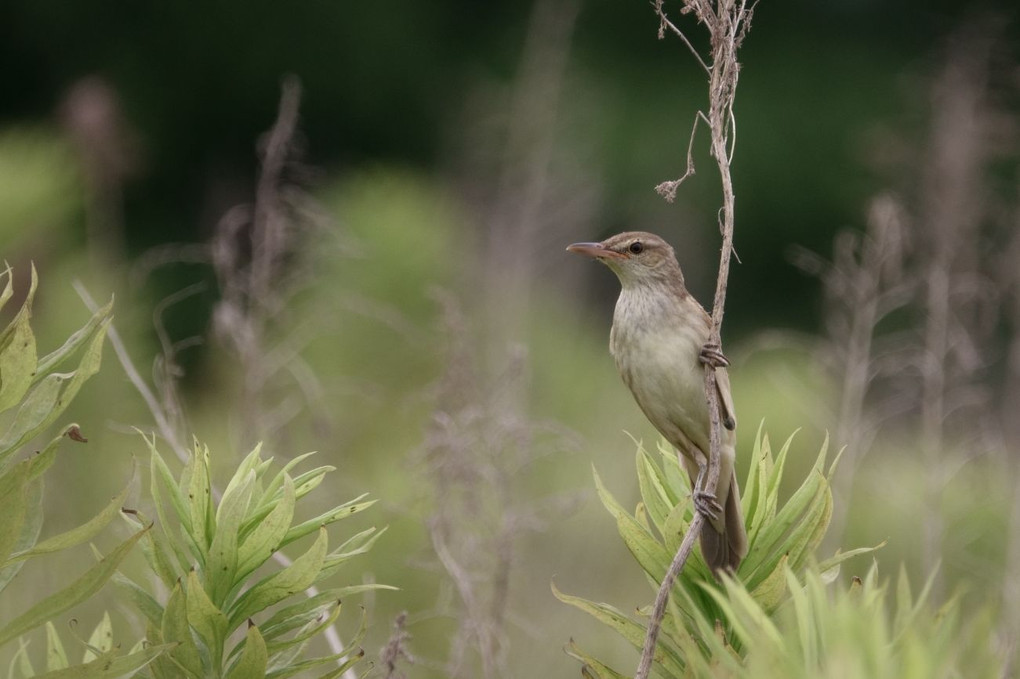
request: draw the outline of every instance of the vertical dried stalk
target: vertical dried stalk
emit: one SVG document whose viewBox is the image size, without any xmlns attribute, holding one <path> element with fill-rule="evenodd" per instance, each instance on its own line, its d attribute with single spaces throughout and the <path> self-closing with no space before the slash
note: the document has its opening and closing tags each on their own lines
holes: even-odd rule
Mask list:
<svg viewBox="0 0 1020 679">
<path fill-rule="evenodd" d="M 737 60 L 737 51 L 750 25 L 754 6 L 748 6 L 746 1 L 718 0 L 714 8 L 708 0 L 684 0 L 683 13 L 692 13 L 709 29 L 712 53 L 709 70 L 709 110 L 707 118 L 711 133 L 711 151 L 719 170 L 723 193 L 723 204 L 719 218 L 722 243 L 709 342 L 721 347 L 721 326 L 724 314 L 730 260 L 732 255 L 735 201 L 730 166 L 735 136 L 735 122 L 733 108 L 740 65 Z M 697 513 L 659 589 L 648 628 L 644 646 L 635 679 L 646 679 L 650 670 L 659 632 L 670 592 L 692 549 L 694 540 L 702 528 L 705 517 Z M 720 470 L 721 422 L 719 397 L 714 368 L 705 365 L 705 388 L 711 422 L 709 468 L 702 488 L 716 488 Z M 690 48 L 690 43 L 668 19 L 663 8 L 663 0 L 654 0 L 653 4 L 660 19 L 660 38 L 667 27 L 679 34 Z M 668 199 L 682 179 L 656 187 Z M 683 177 L 689 176 L 691 169 L 688 162 L 688 171 Z"/>
</svg>

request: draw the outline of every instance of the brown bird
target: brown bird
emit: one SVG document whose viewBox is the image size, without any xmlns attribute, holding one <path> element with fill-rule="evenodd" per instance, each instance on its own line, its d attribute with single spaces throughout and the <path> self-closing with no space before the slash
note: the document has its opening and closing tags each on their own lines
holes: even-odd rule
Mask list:
<svg viewBox="0 0 1020 679">
<path fill-rule="evenodd" d="M 694 501 L 707 518 L 700 535 L 702 554 L 713 572 L 734 571 L 747 552 L 747 541 L 735 471 L 735 420 L 726 360 L 717 347 L 708 346 L 711 319 L 702 306 L 689 294 L 672 247 L 658 236 L 643 232 L 624 232 L 600 242 L 571 244 L 567 251 L 592 258 L 608 266 L 619 278 L 622 289 L 616 304 L 609 346 L 622 378 L 649 421 L 677 449 L 695 488 Z M 714 364 L 723 416 L 719 481 L 713 492 L 698 493 L 699 478 L 706 472 L 709 452 L 710 424 L 702 363 Z"/>
</svg>

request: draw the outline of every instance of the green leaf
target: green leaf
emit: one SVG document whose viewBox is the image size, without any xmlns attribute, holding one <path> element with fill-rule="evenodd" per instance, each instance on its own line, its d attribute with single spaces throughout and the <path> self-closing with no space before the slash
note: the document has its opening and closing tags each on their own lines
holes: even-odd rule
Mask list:
<svg viewBox="0 0 1020 679">
<path fill-rule="evenodd" d="M 69 337 L 61 347 L 40 359 L 38 364 L 36 380 L 60 366 L 64 362 L 86 343 L 111 315 L 114 301 L 112 297 L 107 304 L 96 311 L 85 325 Z"/>
<path fill-rule="evenodd" d="M 342 567 L 344 563 L 354 557 L 368 552 L 379 538 L 386 532 L 386 528 L 376 531 L 375 527 L 371 527 L 347 540 L 335 550 L 326 556 L 319 574 L 316 577 L 316 581 L 322 580 L 331 576 Z"/>
<path fill-rule="evenodd" d="M 272 510 L 243 541 L 238 548 L 237 565 L 237 579 L 244 578 L 269 559 L 280 546 L 282 541 L 287 534 L 292 520 L 296 501 L 294 485 L 290 477 L 286 475 L 283 488 L 283 495 Z"/>
<path fill-rule="evenodd" d="M 398 590 L 395 587 L 377 584 L 364 584 L 335 588 L 320 592 L 314 596 L 308 597 L 298 602 L 274 611 L 273 615 L 261 625 L 261 631 L 267 642 L 300 627 L 316 617 L 323 608 L 339 602 L 346 597 L 366 591 L 383 590 Z"/>
<path fill-rule="evenodd" d="M 113 518 L 119 514 L 131 485 L 130 483 L 104 507 L 95 517 L 78 527 L 52 537 L 36 544 L 32 549 L 13 554 L 12 559 L 24 559 L 63 550 L 83 543 L 89 540 L 99 533 Z"/>
<path fill-rule="evenodd" d="M 267 577 L 259 582 L 241 596 L 228 612 L 228 629 L 233 630 L 242 622 L 258 612 L 266 609 L 292 595 L 305 590 L 313 583 L 321 570 L 327 549 L 328 537 L 324 527 L 309 550 L 295 560 L 290 566 Z"/>
<path fill-rule="evenodd" d="M 776 610 L 785 599 L 787 594 L 786 574 L 788 559 L 784 556 L 775 569 L 764 578 L 752 592 L 752 597 L 765 611 L 770 613 Z"/>
<path fill-rule="evenodd" d="M 160 578 L 167 589 L 171 589 L 181 576 L 172 563 L 166 549 L 167 537 L 160 528 L 148 531 L 141 543 L 141 550 L 150 570 Z M 152 522 L 140 512 L 136 510 L 122 512 L 122 518 L 136 529 L 153 526 Z"/>
<path fill-rule="evenodd" d="M 661 534 L 672 506 L 668 493 L 660 481 L 657 469 L 643 448 L 639 447 L 636 457 L 637 474 L 641 496 L 648 514 L 656 528 Z"/>
<path fill-rule="evenodd" d="M 187 503 L 191 527 L 191 536 L 198 548 L 198 556 L 203 567 L 205 566 L 205 559 L 215 528 L 215 517 L 212 509 L 211 486 L 209 474 L 209 452 L 207 447 L 196 442 L 190 458 L 181 477 L 181 487 L 187 491 Z"/>
<path fill-rule="evenodd" d="M 321 526 L 327 525 L 361 512 L 375 504 L 378 500 L 372 500 L 364 502 L 358 502 L 354 500 L 290 528 L 279 546 L 285 546 L 315 531 Z M 358 499 L 363 498 L 367 494 L 362 494 Z"/>
<path fill-rule="evenodd" d="M 148 623 L 155 626 L 160 625 L 163 615 L 163 608 L 151 595 L 132 580 L 118 572 L 111 578 L 111 582 L 126 595 L 133 609 L 143 615 Z"/>
<path fill-rule="evenodd" d="M 224 642 L 227 635 L 227 618 L 219 608 L 215 605 L 206 592 L 196 572 L 192 569 L 187 576 L 186 589 L 186 600 L 187 618 L 190 624 L 202 638 L 207 648 L 216 655 L 221 654 Z"/>
<path fill-rule="evenodd" d="M 67 587 L 47 597 L 0 629 L 0 645 L 51 619 L 95 594 L 115 572 L 120 563 L 145 531 L 140 531 L 123 542 L 108 555 Z"/>
<path fill-rule="evenodd" d="M 27 484 L 25 495 L 25 517 L 22 523 L 20 534 L 13 547 L 13 551 L 19 552 L 29 548 L 35 544 L 41 531 L 43 520 L 42 502 L 43 498 L 43 482 L 41 478 Z M 2 592 L 17 574 L 25 563 L 23 560 L 13 560 L 0 568 L 0 592 Z M 28 475 L 31 479 L 31 471 Z"/>
<path fill-rule="evenodd" d="M 85 381 L 98 372 L 101 362 L 103 343 L 110 319 L 106 318 L 102 323 L 86 349 L 75 372 L 65 374 L 55 373 L 46 376 L 31 390 L 19 409 L 11 425 L 0 444 L 0 451 L 9 451 L 36 435 L 56 420 L 75 396 Z M 4 456 L 6 452 L 0 452 L 0 457 Z"/>
<path fill-rule="evenodd" d="M 283 467 L 274 477 L 266 487 L 261 498 L 259 500 L 258 506 L 268 512 L 271 505 L 280 495 L 284 482 L 285 477 L 290 474 L 291 470 L 306 459 L 314 455 L 316 452 L 310 452 L 298 456 L 286 463 Z"/>
<path fill-rule="evenodd" d="M 681 467 L 678 455 L 674 448 L 663 439 L 658 442 L 658 448 L 662 462 L 664 484 L 672 497 L 679 499 L 690 495 L 692 490 L 689 478 L 686 471 Z"/>
<path fill-rule="evenodd" d="M 31 463 L 28 459 L 11 468 L 0 476 L 0 542 L 0 564 L 7 564 L 9 556 L 17 543 L 21 535 L 27 509 L 28 497 L 28 479 Z"/>
<path fill-rule="evenodd" d="M 227 679 L 245 679 L 265 676 L 268 659 L 268 654 L 265 642 L 261 635 L 257 626 L 249 625 L 242 651 L 237 661 L 227 675 Z"/>
<path fill-rule="evenodd" d="M 102 655 L 107 654 L 113 647 L 113 635 L 112 624 L 108 612 L 104 612 L 103 617 L 94 629 L 87 643 L 82 662 L 87 663 Z"/>
<path fill-rule="evenodd" d="M 209 550 L 205 576 L 211 599 L 218 605 L 222 605 L 234 585 L 239 556 L 238 551 L 238 532 L 248 509 L 255 481 L 255 471 L 249 471 L 243 482 L 234 485 L 228 494 L 223 494 L 217 513 L 217 519 Z"/>
<path fill-rule="evenodd" d="M 169 657 L 185 674 L 196 679 L 201 679 L 204 673 L 200 654 L 191 632 L 188 615 L 186 596 L 181 584 L 177 582 L 167 602 L 161 624 L 161 637 L 164 642 L 176 642 L 176 646 L 168 653 Z"/>
<path fill-rule="evenodd" d="M 221 520 L 219 512 L 223 506 L 223 501 L 233 493 L 238 486 L 248 482 L 249 475 L 254 480 L 258 478 L 258 474 L 257 470 L 261 463 L 260 455 L 262 446 L 261 441 L 255 447 L 242 461 L 224 490 L 222 495 L 219 509 L 217 515 L 217 521 Z"/>
<path fill-rule="evenodd" d="M 32 383 L 32 377 L 36 374 L 37 358 L 35 338 L 30 326 L 32 306 L 37 284 L 36 268 L 32 265 L 30 289 L 20 311 L 0 336 L 0 413 L 19 403 Z"/>
<path fill-rule="evenodd" d="M 150 645 L 124 656 L 116 656 L 112 653 L 105 654 L 86 664 L 48 672 L 41 675 L 37 675 L 35 679 L 115 679 L 137 671 L 147 665 L 173 645 Z"/>
<path fill-rule="evenodd" d="M 671 562 L 671 557 L 653 535 L 621 506 L 603 485 L 597 472 L 593 469 L 597 492 L 604 506 L 617 520 L 618 531 L 628 548 L 645 571 L 657 582 L 661 582 Z"/>
<path fill-rule="evenodd" d="M 153 545 L 168 546 L 175 556 L 182 572 L 190 570 L 193 561 L 173 537 L 171 530 L 172 523 L 163 501 L 164 495 L 168 498 L 176 519 L 180 524 L 180 530 L 186 538 L 197 560 L 200 550 L 192 537 L 191 518 L 182 493 L 167 465 L 155 447 L 155 435 L 150 439 L 142 435 L 149 448 L 151 462 L 150 489 L 157 514 L 159 530 L 164 539 L 160 540 L 153 539 Z M 169 580 L 164 579 L 165 584 L 170 588 L 176 577 Z"/>
<path fill-rule="evenodd" d="M 581 650 L 572 640 L 564 649 L 567 654 L 583 663 L 582 671 L 582 676 L 586 679 L 627 679 L 626 675 L 617 672 L 600 661 Z"/>
<path fill-rule="evenodd" d="M 66 668 L 68 664 L 67 656 L 62 643 L 55 627 L 49 620 L 46 624 L 46 669 L 50 671 Z"/>
<path fill-rule="evenodd" d="M 638 649 L 642 649 L 646 633 L 645 627 L 636 623 L 617 609 L 607 604 L 592 602 L 579 597 L 564 594 L 552 582 L 552 591 L 556 598 L 587 613 L 612 629 Z M 680 677 L 684 676 L 684 663 L 682 659 L 665 639 L 661 637 L 652 660 L 670 676 Z"/>
<path fill-rule="evenodd" d="M 11 267 L 5 263 L 5 267 L 3 271 L 0 271 L 0 277 L 3 277 L 5 280 L 3 289 L 0 293 L 0 311 L 13 296 L 13 273 Z"/>
<path fill-rule="evenodd" d="M 335 600 L 318 608 L 302 625 L 300 630 L 292 638 L 278 641 L 267 646 L 270 653 L 275 654 L 292 647 L 303 645 L 326 628 L 332 625 L 339 615 L 341 608 L 341 601 Z"/>
</svg>

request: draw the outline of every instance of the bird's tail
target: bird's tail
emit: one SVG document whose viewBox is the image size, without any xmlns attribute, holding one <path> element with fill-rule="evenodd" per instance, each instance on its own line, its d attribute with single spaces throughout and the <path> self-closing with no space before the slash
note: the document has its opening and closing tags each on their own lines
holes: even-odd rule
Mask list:
<svg viewBox="0 0 1020 679">
<path fill-rule="evenodd" d="M 700 541 L 703 557 L 714 574 L 723 571 L 734 573 L 748 549 L 747 538 L 740 502 L 740 496 L 734 472 L 732 476 L 722 514 L 717 522 L 705 522 L 700 533 Z"/>
</svg>

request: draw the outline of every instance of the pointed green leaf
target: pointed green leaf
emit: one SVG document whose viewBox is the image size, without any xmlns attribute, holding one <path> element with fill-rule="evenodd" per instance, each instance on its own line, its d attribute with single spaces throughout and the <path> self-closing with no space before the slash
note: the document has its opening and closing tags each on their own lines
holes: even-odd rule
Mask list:
<svg viewBox="0 0 1020 679">
<path fill-rule="evenodd" d="M 0 444 L 0 451 L 5 451 L 18 446 L 36 435 L 56 420 L 77 394 L 84 382 L 97 372 L 100 366 L 104 339 L 110 320 L 108 317 L 102 324 L 85 351 L 75 372 L 62 374 L 58 373 L 47 375 L 31 390 L 19 409 L 11 425 Z"/>
<path fill-rule="evenodd" d="M 65 549 L 88 541 L 100 532 L 113 518 L 119 514 L 131 485 L 130 483 L 116 496 L 94 517 L 85 523 L 75 528 L 47 539 L 35 545 L 32 549 L 16 553 L 11 558 L 18 559 L 24 559 Z"/>
<path fill-rule="evenodd" d="M 21 309 L 0 337 L 0 412 L 6 411 L 21 401 L 32 382 L 32 377 L 36 374 L 37 358 L 35 338 L 30 326 L 33 300 L 37 283 L 37 276 L 33 265 L 30 289 Z"/>
<path fill-rule="evenodd" d="M 564 594 L 552 582 L 552 590 L 555 597 L 565 603 L 573 606 L 589 614 L 616 632 L 638 649 L 642 649 L 646 633 L 645 627 L 636 623 L 617 609 L 607 604 L 592 602 L 579 597 Z M 654 656 L 654 663 L 662 668 L 673 677 L 684 677 L 684 661 L 676 654 L 675 650 L 665 643 L 662 638 L 657 646 Z"/>
<path fill-rule="evenodd" d="M 198 556 L 205 567 L 204 557 L 210 545 L 215 526 L 214 512 L 212 510 L 211 485 L 209 474 L 209 452 L 207 447 L 199 444 L 196 440 L 192 455 L 181 478 L 181 485 L 187 492 L 186 500 L 191 524 L 192 537 L 199 550 Z"/>
<path fill-rule="evenodd" d="M 82 662 L 87 663 L 108 652 L 113 648 L 113 635 L 112 624 L 108 612 L 104 612 L 104 615 L 93 631 L 89 638 Z"/>
<path fill-rule="evenodd" d="M 283 495 L 270 512 L 240 544 L 237 559 L 237 579 L 244 578 L 269 559 L 278 548 L 288 531 L 292 520 L 296 501 L 294 485 L 289 476 L 285 476 Z"/>
<path fill-rule="evenodd" d="M 87 599 L 100 589 L 116 570 L 120 563 L 145 531 L 140 531 L 123 542 L 108 555 L 67 587 L 45 598 L 0 629 L 0 645 L 53 618 L 62 612 Z"/>
<path fill-rule="evenodd" d="M 297 634 L 290 638 L 266 645 L 270 654 L 275 654 L 286 649 L 296 646 L 301 646 L 333 624 L 339 615 L 341 608 L 341 601 L 334 601 L 319 607 L 303 624 Z"/>
<path fill-rule="evenodd" d="M 25 491 L 25 511 L 20 533 L 13 547 L 13 551 L 19 552 L 29 548 L 35 544 L 41 531 L 44 516 L 42 511 L 43 491 L 43 480 L 39 478 L 27 484 Z M 0 568 L 0 593 L 4 590 L 21 569 L 25 562 L 24 560 L 13 560 Z"/>
<path fill-rule="evenodd" d="M 161 624 L 164 609 L 149 592 L 141 588 L 137 583 L 118 572 L 111 578 L 111 582 L 126 596 L 134 611 L 141 613 L 149 624 L 154 625 Z"/>
<path fill-rule="evenodd" d="M 312 533 L 321 526 L 327 525 L 361 512 L 375 504 L 377 499 L 364 502 L 350 502 L 335 508 L 318 516 L 303 522 L 289 529 L 279 546 L 285 546 L 298 539 Z"/>
<path fill-rule="evenodd" d="M 0 311 L 13 296 L 13 273 L 11 267 L 5 263 L 5 267 L 3 271 L 0 271 L 0 275 L 4 280 L 4 284 L 3 289 L 0 293 Z"/>
<path fill-rule="evenodd" d="M 186 601 L 187 617 L 191 625 L 202 638 L 207 648 L 221 651 L 228 632 L 226 615 L 215 605 L 206 592 L 196 572 L 192 569 L 187 576 L 186 589 Z"/>
<path fill-rule="evenodd" d="M 112 652 L 104 655 L 84 665 L 78 665 L 37 675 L 36 679 L 116 679 L 130 674 L 144 667 L 171 647 L 173 645 L 150 645 L 124 656 L 115 656 Z"/>
<path fill-rule="evenodd" d="M 68 664 L 67 656 L 62 643 L 55 627 L 49 620 L 46 624 L 46 644 L 47 648 L 46 655 L 46 665 L 47 671 L 51 671 L 66 668 Z"/>
<path fill-rule="evenodd" d="M 565 648 L 567 654 L 583 663 L 582 672 L 582 676 L 586 679 L 627 679 L 625 675 L 617 672 L 600 661 L 581 650 L 572 640 Z"/>
<path fill-rule="evenodd" d="M 218 605 L 222 605 L 236 582 L 235 577 L 238 564 L 238 532 L 248 509 L 255 481 L 255 471 L 249 471 L 244 481 L 234 485 L 229 494 L 224 494 L 218 508 L 216 525 L 211 541 L 205 575 L 210 597 Z"/>
<path fill-rule="evenodd" d="M 322 567 L 326 555 L 328 539 L 325 529 L 320 529 L 318 537 L 308 551 L 296 559 L 290 566 L 263 579 L 242 595 L 228 612 L 229 623 L 228 628 L 232 630 L 253 615 L 279 602 L 292 595 L 305 590 L 314 582 Z"/>
<path fill-rule="evenodd" d="M 666 490 L 659 480 L 658 471 L 643 449 L 639 448 L 636 457 L 636 462 L 640 493 L 645 507 L 652 522 L 660 533 L 663 531 L 666 519 L 670 512 L 672 504 Z"/>
<path fill-rule="evenodd" d="M 227 679 L 245 679 L 265 676 L 268 659 L 268 654 L 265 642 L 261 635 L 257 626 L 250 625 L 247 631 L 242 652 L 236 663 L 227 675 Z"/>
<path fill-rule="evenodd" d="M 38 363 L 36 380 L 56 369 L 86 343 L 111 315 L 114 301 L 112 297 L 108 303 L 96 311 L 85 325 L 69 337 L 61 347 L 40 359 Z"/>
<path fill-rule="evenodd" d="M 621 506 L 603 485 L 597 472 L 593 469 L 597 491 L 599 496 L 607 510 L 616 518 L 619 533 L 627 546 L 644 570 L 657 582 L 661 582 L 671 562 L 671 557 L 650 532 L 628 513 Z"/>
<path fill-rule="evenodd" d="M 28 498 L 28 477 L 31 465 L 31 461 L 25 460 L 14 466 L 0 476 L 0 517 L 4 518 L 0 522 L 0 565 L 6 565 L 9 556 L 21 536 L 27 508 Z"/>
<path fill-rule="evenodd" d="M 199 679 L 204 675 L 200 653 L 193 638 L 188 618 L 186 596 L 181 584 L 177 582 L 167 602 L 161 624 L 161 637 L 164 642 L 176 643 L 175 647 L 169 652 L 168 656 L 187 676 Z"/>
<path fill-rule="evenodd" d="M 316 616 L 320 610 L 347 597 L 366 591 L 385 590 L 398 590 L 394 587 L 372 583 L 335 588 L 317 593 L 317 595 L 305 598 L 296 603 L 278 609 L 261 626 L 262 633 L 267 642 L 300 627 Z"/>
<path fill-rule="evenodd" d="M 375 527 L 371 527 L 352 537 L 324 558 L 320 572 L 316 577 L 316 581 L 326 579 L 338 571 L 345 562 L 356 556 L 367 553 L 381 536 L 386 532 L 386 528 L 376 531 Z"/>
</svg>

